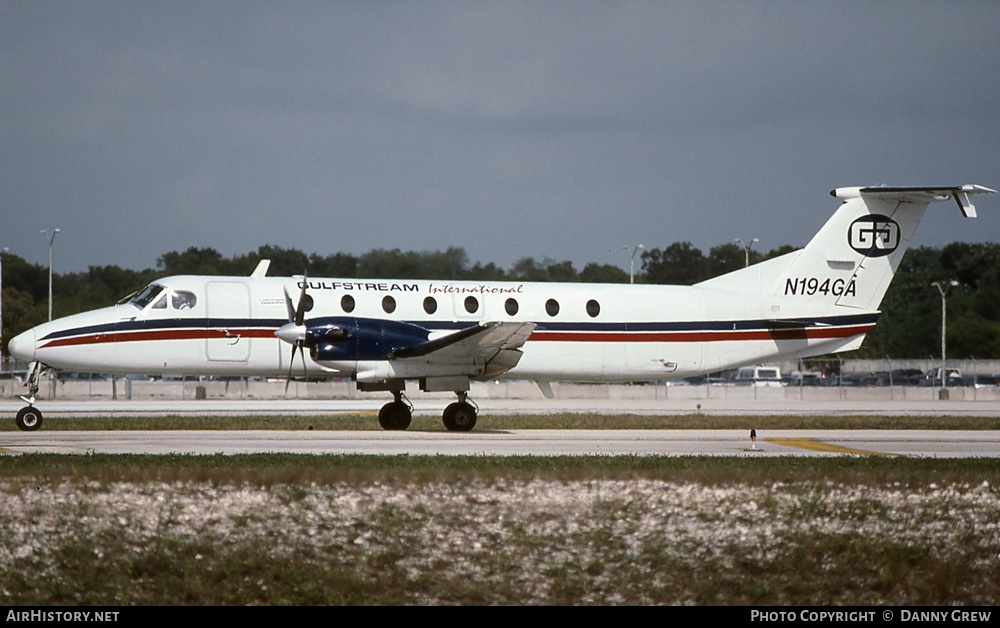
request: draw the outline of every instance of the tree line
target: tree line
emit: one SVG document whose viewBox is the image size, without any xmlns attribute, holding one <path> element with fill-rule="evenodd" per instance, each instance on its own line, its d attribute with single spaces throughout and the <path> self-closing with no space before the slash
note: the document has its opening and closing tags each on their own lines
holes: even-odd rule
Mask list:
<svg viewBox="0 0 1000 628">
<path fill-rule="evenodd" d="M 113 266 L 94 266 L 83 272 L 54 274 L 53 287 L 53 317 L 58 317 L 109 305 L 161 277 L 180 274 L 249 275 L 260 259 L 271 259 L 270 276 L 305 274 L 316 277 L 567 282 L 628 283 L 628 273 L 613 265 L 590 263 L 578 271 L 571 262 L 523 257 L 506 270 L 492 263 L 471 263 L 463 247 L 451 247 L 443 251 L 410 251 L 375 249 L 360 255 L 337 253 L 327 256 L 267 245 L 253 252 L 226 258 L 214 249 L 192 247 L 183 252 L 171 251 L 158 258 L 156 268 L 137 271 Z M 924 247 L 909 250 L 882 304 L 882 318 L 855 357 L 925 358 L 940 355 L 940 294 L 931 282 L 960 282 L 948 294 L 948 355 L 952 358 L 1000 359 L 1000 244 L 972 244 L 954 243 L 939 249 Z M 641 254 L 636 283 L 689 285 L 743 267 L 748 255 L 751 264 L 795 250 L 785 245 L 764 253 L 748 251 L 732 243 L 715 246 L 706 254 L 688 242 L 676 242 L 664 248 L 647 248 Z M 48 268 L 2 252 L 3 290 L 3 352 L 7 354 L 7 342 L 15 335 L 47 320 Z"/>
</svg>

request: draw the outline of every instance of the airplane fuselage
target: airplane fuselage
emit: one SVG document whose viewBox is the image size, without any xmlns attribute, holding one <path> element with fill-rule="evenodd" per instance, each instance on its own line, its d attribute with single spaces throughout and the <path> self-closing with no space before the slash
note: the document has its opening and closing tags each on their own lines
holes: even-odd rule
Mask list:
<svg viewBox="0 0 1000 628">
<path fill-rule="evenodd" d="M 633 381 L 684 377 L 766 360 L 831 352 L 857 341 L 875 325 L 877 311 L 814 317 L 815 328 L 782 328 L 774 322 L 783 317 L 801 321 L 802 307 L 796 299 L 685 286 L 300 278 L 176 276 L 156 281 L 163 291 L 148 303 L 129 302 L 61 319 L 32 329 L 33 360 L 61 369 L 112 373 L 283 376 L 290 370 L 288 346 L 275 337 L 275 331 L 288 322 L 284 294 L 298 294 L 304 284 L 312 303 L 308 314 L 342 325 L 355 321 L 376 326 L 380 321 L 401 321 L 429 330 L 430 340 L 488 321 L 535 323 L 517 365 L 504 373 L 503 378 L 543 380 Z M 389 338 L 380 346 L 357 347 L 351 354 L 326 356 L 314 350 L 306 366 L 309 376 L 348 376 L 374 368 L 393 347 Z M 403 371 L 383 375 L 403 378 L 420 376 Z"/>
</svg>

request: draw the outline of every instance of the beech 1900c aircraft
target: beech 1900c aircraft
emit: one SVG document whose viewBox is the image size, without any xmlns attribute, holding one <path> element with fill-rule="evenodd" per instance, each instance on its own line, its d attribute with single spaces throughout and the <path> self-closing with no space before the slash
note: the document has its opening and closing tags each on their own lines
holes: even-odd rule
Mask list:
<svg viewBox="0 0 1000 628">
<path fill-rule="evenodd" d="M 970 195 L 995 192 L 977 185 L 953 187 L 852 187 L 831 192 L 843 204 L 803 249 L 690 286 L 633 285 L 266 277 L 268 263 L 265 259 L 249 277 L 175 276 L 155 281 L 127 302 L 42 324 L 10 340 L 10 352 L 19 359 L 30 362 L 28 405 L 16 417 L 21 430 L 38 430 L 43 417 L 34 404 L 40 370 L 46 367 L 101 373 L 351 377 L 361 390 L 390 391 L 395 399 L 381 408 L 378 421 L 385 430 L 407 429 L 413 409 L 403 394 L 407 380 L 416 381 L 422 391 L 454 391 L 459 399 L 444 410 L 443 421 L 448 430 L 465 431 L 474 428 L 478 409 L 467 399 L 471 380 L 532 379 L 551 397 L 550 381 L 649 381 L 703 374 L 768 360 L 798 358 L 856 349 L 877 321 L 881 301 L 929 202 L 954 200 L 965 217 L 976 216 Z"/>
</svg>

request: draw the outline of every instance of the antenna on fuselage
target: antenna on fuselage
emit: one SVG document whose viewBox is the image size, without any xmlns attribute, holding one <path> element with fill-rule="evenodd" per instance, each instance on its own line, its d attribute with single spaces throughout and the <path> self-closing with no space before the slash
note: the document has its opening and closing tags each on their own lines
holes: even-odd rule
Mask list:
<svg viewBox="0 0 1000 628">
<path fill-rule="evenodd" d="M 251 273 L 250 277 L 254 279 L 259 279 L 265 277 L 270 263 L 270 259 L 261 259 L 254 271 Z"/>
</svg>

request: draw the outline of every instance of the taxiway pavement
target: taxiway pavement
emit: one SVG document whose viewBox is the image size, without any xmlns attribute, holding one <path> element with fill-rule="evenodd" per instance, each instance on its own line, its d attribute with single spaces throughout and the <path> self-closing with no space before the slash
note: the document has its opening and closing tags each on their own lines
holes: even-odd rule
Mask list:
<svg viewBox="0 0 1000 628">
<path fill-rule="evenodd" d="M 299 431 L 50 431 L 0 433 L 0 452 L 11 454 L 33 453 L 110 454 L 238 454 L 261 453 L 483 456 L 599 456 L 626 455 L 797 456 L 864 455 L 936 457 L 1000 457 L 1000 431 L 848 430 L 770 430 L 760 433 L 753 444 L 747 432 L 731 430 L 478 430 L 467 433 L 412 431 Z"/>
<path fill-rule="evenodd" d="M 385 432 L 378 429 L 373 416 L 373 431 L 156 431 L 74 432 L 43 429 L 37 432 L 0 432 L 0 452 L 204 454 L 225 454 L 278 452 L 320 454 L 440 455 L 688 455 L 757 456 L 899 455 L 934 457 L 1000 457 L 1000 431 L 836 430 L 759 430 L 756 443 L 751 444 L 747 431 L 731 430 L 491 430 L 485 420 L 471 433 L 428 431 Z M 482 414 L 620 413 L 648 415 L 769 415 L 1000 416 L 999 404 L 987 402 L 945 401 L 936 402 L 772 401 L 705 400 L 696 405 L 688 401 L 647 400 L 486 400 L 480 404 Z M 50 401 L 37 404 L 47 419 L 63 417 L 112 416 L 209 415 L 329 416 L 341 413 L 376 412 L 385 400 L 375 399 L 335 400 L 295 400 L 81 401 Z M 450 399 L 420 399 L 415 414 L 438 415 Z M 12 418 L 23 403 L 13 400 L 0 401 L 0 415 Z"/>
</svg>

